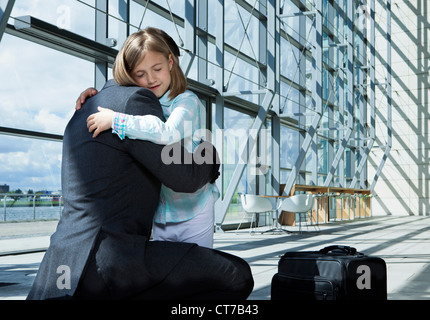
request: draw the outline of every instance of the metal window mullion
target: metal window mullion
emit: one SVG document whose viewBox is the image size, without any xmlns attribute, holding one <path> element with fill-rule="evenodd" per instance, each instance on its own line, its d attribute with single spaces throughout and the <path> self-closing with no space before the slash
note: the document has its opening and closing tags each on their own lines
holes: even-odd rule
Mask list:
<svg viewBox="0 0 430 320">
<path fill-rule="evenodd" d="M 335 127 L 334 118 L 334 105 L 336 105 L 336 94 L 335 94 L 337 75 L 337 70 L 331 71 L 335 67 L 330 63 L 334 61 L 334 54 L 335 50 L 340 52 L 343 50 L 337 46 L 331 46 L 330 43 L 333 43 L 332 39 L 335 39 L 333 21 L 334 21 L 335 11 L 334 7 L 328 2 L 327 9 L 329 11 L 324 14 L 328 17 L 328 22 L 327 29 L 330 33 L 329 35 L 328 48 L 325 49 L 328 50 L 327 61 L 327 66 L 326 70 L 327 74 L 327 83 L 324 85 L 327 86 L 329 93 L 326 98 L 327 105 L 325 109 L 327 113 L 328 125 L 328 137 L 327 150 L 321 150 L 327 156 L 326 163 L 333 163 L 334 147 L 334 131 L 329 129 Z"/>
<path fill-rule="evenodd" d="M 280 189 L 280 147 L 281 143 L 280 128 L 280 119 L 279 115 L 280 111 L 280 66 L 280 26 L 279 19 L 275 19 L 279 12 L 279 1 L 273 0 L 269 0 L 267 3 L 267 28 L 266 32 L 267 36 L 267 87 L 272 89 L 275 93 L 275 96 L 273 100 L 272 111 L 273 111 L 272 118 L 271 135 L 272 139 L 271 146 L 271 193 L 278 196 Z"/>
<path fill-rule="evenodd" d="M 367 70 L 363 69 L 362 66 L 366 65 L 367 58 L 365 45 L 364 38 L 364 30 L 362 30 L 361 40 L 360 45 L 361 45 L 360 50 L 361 51 L 360 60 L 361 63 L 359 68 L 360 80 L 359 86 L 360 94 L 359 106 L 361 111 L 360 114 L 361 115 L 360 122 L 361 122 L 360 129 L 361 129 L 360 136 L 360 146 L 359 144 L 360 155 L 361 159 L 364 156 L 366 148 L 365 147 L 365 141 L 367 141 L 367 111 L 366 104 L 365 83 L 367 72 Z M 365 172 L 362 171 L 360 182 L 360 188 L 364 189 L 365 187 L 366 180 L 364 176 Z M 357 168 L 356 161 L 353 162 L 354 166 L 351 172 L 355 172 Z"/>
<path fill-rule="evenodd" d="M 259 2 L 260 8 L 258 9 L 254 7 L 254 3 L 256 0 L 250 1 L 250 3 L 244 0 L 235 0 L 236 3 L 242 7 L 242 9 L 246 10 L 256 18 L 260 20 L 263 18 L 265 18 L 264 9 L 265 9 L 262 3 L 264 1 L 261 1 L 257 0 Z"/>
<path fill-rule="evenodd" d="M 334 148 L 334 130 L 329 129 L 328 133 L 328 137 L 327 150 L 323 150 L 324 153 L 327 154 L 327 164 L 333 162 Z M 326 108 L 327 112 L 328 122 L 328 128 L 333 128 L 335 127 L 334 118 L 334 105 L 330 104 L 328 104 Z M 333 81 L 336 81 L 336 77 L 333 77 Z M 339 131 L 342 132 L 342 130 Z"/>
<path fill-rule="evenodd" d="M 347 22 L 348 26 L 347 31 L 347 52 L 348 58 L 347 69 L 347 80 L 348 78 L 347 89 L 348 96 L 347 102 L 348 124 L 342 138 L 339 142 L 339 148 L 328 172 L 328 174 L 324 183 L 324 186 L 330 186 L 339 163 L 341 158 L 344 156 L 344 151 L 347 144 L 353 131 L 354 124 L 353 121 L 354 93 L 354 33 L 353 29 L 354 13 L 354 8 L 352 3 L 348 3 L 347 14 Z"/>
<path fill-rule="evenodd" d="M 339 130 L 339 136 L 343 136 L 345 124 L 344 112 L 345 110 L 345 102 L 346 104 L 344 93 L 345 95 L 345 73 L 344 62 L 345 54 L 344 47 L 340 47 L 342 48 L 338 48 L 338 77 L 340 81 L 338 89 L 339 95 L 338 107 L 339 117 L 339 128 L 342 130 Z M 343 7 L 339 7 L 340 12 L 338 12 L 339 20 L 338 19 L 339 27 L 339 38 L 341 43 L 344 44 L 345 42 L 344 27 L 345 23 Z M 345 164 L 345 159 L 344 157 L 340 159 L 338 166 L 340 174 L 339 179 L 339 185 L 343 186 L 345 182 L 344 180 Z M 334 149 L 334 142 L 332 142 L 331 145 L 332 146 L 331 153 L 332 154 L 331 159 L 328 163 L 332 163 L 333 159 Z"/>
<path fill-rule="evenodd" d="M 35 131 L 26 130 L 7 127 L 0 127 L 0 135 L 9 135 L 19 137 L 38 139 L 53 141 L 60 142 L 62 141 L 63 137 L 64 136 L 60 135 Z"/>
<path fill-rule="evenodd" d="M 195 55 L 195 38 L 196 28 L 195 5 L 195 0 L 185 0 L 185 10 L 184 29 L 185 37 L 184 41 L 183 48 L 185 52 L 182 57 L 180 63 L 183 71 L 186 77 L 187 77 L 191 69 Z"/>
<path fill-rule="evenodd" d="M 362 143 L 364 136 L 364 130 L 363 132 L 364 124 L 364 112 L 362 104 L 363 90 L 363 76 L 362 71 L 360 67 L 362 64 L 360 52 L 360 46 L 359 44 L 358 54 L 355 58 L 356 63 L 354 67 L 355 77 L 354 100 L 355 104 L 354 112 L 359 111 L 359 117 L 354 117 L 354 143 L 355 155 L 351 158 L 350 167 L 351 172 L 355 171 L 355 160 L 360 156 L 361 158 L 363 151 L 363 147 Z M 360 38 L 358 34 L 356 36 Z M 362 182 L 360 179 L 360 185 Z M 361 44 L 361 41 L 358 42 Z"/>
<path fill-rule="evenodd" d="M 15 4 L 15 0 L 8 0 L 7 4 L 3 7 L 4 6 L 0 6 L 0 43 L 2 38 L 2 37 L 6 29 L 8 21 L 14 5 Z"/>
<path fill-rule="evenodd" d="M 95 20 L 95 41 L 105 45 L 108 33 L 108 23 L 107 19 L 108 1 L 106 0 L 96 0 L 95 7 L 96 5 Z M 95 75 L 94 79 L 95 83 L 95 87 L 98 91 L 103 87 L 107 80 L 108 70 L 108 63 L 104 61 L 95 61 Z"/>
<path fill-rule="evenodd" d="M 296 180 L 297 175 L 299 174 L 299 170 L 303 163 L 310 147 L 317 132 L 317 128 L 319 127 L 322 116 L 322 39 L 322 0 L 316 1 L 313 26 L 314 37 L 313 41 L 312 60 L 312 101 L 315 113 L 311 125 L 306 131 L 304 140 L 300 147 L 299 154 L 293 167 L 288 177 L 284 191 L 286 194 L 290 194 L 292 188 Z"/>
<path fill-rule="evenodd" d="M 118 21 L 119 26 L 119 30 L 118 32 L 119 34 L 118 39 L 115 39 L 117 43 L 121 44 L 125 42 L 126 38 L 130 35 L 130 1 L 124 0 L 118 2 L 118 12 L 124 23 L 121 23 L 121 21 Z"/>
<path fill-rule="evenodd" d="M 184 27 L 184 23 L 183 19 L 174 13 L 170 11 L 168 7 L 166 8 L 158 4 L 153 1 L 145 0 L 131 0 L 133 1 L 145 8 L 156 14 L 169 21 L 171 21 L 175 24 L 181 27 Z"/>
<path fill-rule="evenodd" d="M 299 73 L 298 84 L 300 88 L 306 88 L 306 54 L 303 50 L 303 56 L 299 59 L 299 63 L 297 67 Z M 299 43 L 303 48 L 298 51 L 302 51 L 304 47 L 308 44 L 306 34 L 306 19 L 309 19 L 305 16 L 301 16 L 299 19 L 299 32 L 300 34 Z M 313 174 L 316 172 L 315 168 L 317 167 L 316 144 L 317 134 L 315 134 L 313 139 L 311 142 L 310 149 L 312 153 L 311 162 L 311 173 Z M 294 182 L 301 184 L 306 184 L 306 156 L 302 164 L 298 169 L 298 176 Z M 306 90 L 299 90 L 299 114 L 306 114 L 307 109 L 306 102 Z M 307 120 L 312 116 L 303 116 L 299 118 L 299 127 L 305 128 L 307 124 Z M 305 140 L 306 132 L 302 131 L 299 135 L 299 145 L 302 146 Z M 296 39 L 289 37 L 287 38 L 290 42 Z M 296 47 L 295 43 L 292 44 Z M 313 175 L 312 178 L 316 178 Z"/>
<path fill-rule="evenodd" d="M 255 162 L 256 167 L 247 166 L 248 183 L 252 181 L 256 180 L 256 190 L 258 190 L 258 194 L 266 194 L 266 183 L 267 173 L 260 169 L 259 164 L 263 166 L 268 164 L 266 155 L 268 142 L 266 134 L 262 134 L 262 130 L 258 135 L 258 141 L 256 152 L 258 162 Z M 261 65 L 262 60 L 266 63 L 268 62 L 266 58 L 268 50 L 267 32 L 268 28 L 266 8 L 259 1 L 259 6 L 257 10 L 256 6 L 252 12 L 258 10 L 262 12 L 258 20 L 258 50 L 254 49 L 254 57 L 256 64 Z M 267 68 L 261 69 L 259 67 L 259 75 L 258 82 L 259 88 L 267 87 L 267 81 L 268 74 L 273 70 L 267 70 Z M 260 94 L 258 97 L 259 104 L 262 105 L 264 96 Z M 263 121 L 263 126 L 267 129 L 267 116 Z M 250 45 L 252 46 L 251 40 L 248 33 L 247 37 Z M 252 186 L 251 188 L 247 190 L 252 190 Z M 270 89 L 274 92 L 273 88 Z"/>
<path fill-rule="evenodd" d="M 306 173 L 308 168 L 306 166 L 306 161 L 305 159 L 301 170 L 305 175 L 299 177 L 299 183 L 303 184 L 316 185 L 318 181 L 318 142 L 319 138 L 317 132 L 313 136 L 310 148 L 309 150 L 311 154 L 311 160 L 310 167 L 311 177 L 309 183 L 307 180 Z M 323 116 L 322 108 L 323 100 L 323 88 L 324 84 L 323 73 L 323 37 L 324 23 L 323 19 L 324 15 L 323 9 L 321 4 L 321 10 L 320 12 L 322 16 L 321 21 L 321 31 L 319 34 L 321 35 L 321 44 L 320 48 L 316 50 L 316 54 L 320 56 L 321 60 L 321 67 L 320 71 L 322 76 L 320 81 L 321 87 L 321 97 L 320 95 L 321 102 L 316 104 L 321 104 L 321 119 Z M 305 59 L 301 59 L 301 63 L 299 67 L 299 70 L 302 74 L 306 72 Z M 306 30 L 306 23 L 305 19 L 300 19 L 300 30 Z M 305 87 L 307 85 L 303 82 L 305 77 L 301 76 L 299 80 L 301 85 Z M 306 128 L 307 122 L 307 117 L 300 117 L 305 122 L 301 125 Z M 315 22 L 317 23 L 316 29 L 320 28 L 319 25 L 318 27 L 319 22 Z M 318 47 L 318 42 L 317 40 L 314 47 Z M 305 112 L 305 110 L 300 110 L 300 112 Z M 318 106 L 314 109 L 317 110 Z M 315 39 L 317 37 L 315 33 Z"/>
<path fill-rule="evenodd" d="M 215 135 L 213 140 L 221 160 L 220 167 L 220 176 L 216 181 L 216 185 L 221 195 L 215 203 L 214 209 L 215 213 L 215 232 L 223 232 L 221 227 L 225 217 L 226 211 L 225 200 L 223 187 L 224 183 L 224 167 L 223 163 L 224 155 L 224 138 L 223 134 L 224 128 L 224 98 L 223 94 L 224 90 L 224 30 L 225 26 L 224 22 L 225 18 L 224 5 L 224 0 L 218 0 L 215 5 L 216 33 L 215 45 L 216 47 L 216 55 L 215 57 L 217 66 L 216 71 L 215 88 L 217 89 L 218 93 L 216 97 L 215 110 L 214 128 L 213 128 Z"/>
<path fill-rule="evenodd" d="M 382 171 L 384 165 L 389 154 L 391 150 L 392 144 L 392 109 L 391 75 L 391 0 L 387 0 L 386 6 L 387 16 L 387 32 L 386 36 L 387 40 L 387 59 L 386 63 L 387 73 L 387 85 L 386 89 L 387 99 L 387 143 L 384 154 L 375 174 L 374 178 L 370 187 L 370 191 L 373 193 L 376 183 Z"/>
<path fill-rule="evenodd" d="M 373 146 L 375 139 L 375 85 L 375 0 L 370 0 L 370 35 L 369 44 L 370 48 L 369 53 L 370 66 L 369 64 L 370 88 L 370 98 L 368 99 L 369 103 L 370 115 L 370 136 L 367 144 L 365 148 L 364 153 L 356 170 L 355 174 L 349 188 L 354 188 L 362 172 L 366 165 L 369 154 Z"/>
<path fill-rule="evenodd" d="M 199 0 L 197 10 L 198 20 L 197 18 L 198 27 L 201 30 L 198 34 L 196 41 L 196 50 L 198 58 L 197 63 L 197 80 L 202 83 L 207 83 L 208 77 L 208 22 L 208 0 Z"/>
</svg>

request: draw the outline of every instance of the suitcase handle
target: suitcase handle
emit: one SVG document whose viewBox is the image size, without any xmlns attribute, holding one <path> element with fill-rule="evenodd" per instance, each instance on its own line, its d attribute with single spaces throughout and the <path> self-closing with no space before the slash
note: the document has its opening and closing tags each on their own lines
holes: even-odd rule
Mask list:
<svg viewBox="0 0 430 320">
<path fill-rule="evenodd" d="M 355 255 L 357 252 L 356 248 L 351 247 L 347 246 L 336 245 L 332 245 L 324 248 L 319 251 L 319 253 L 324 254 L 328 254 L 328 253 L 336 250 L 341 251 L 346 254 L 349 255 Z"/>
</svg>

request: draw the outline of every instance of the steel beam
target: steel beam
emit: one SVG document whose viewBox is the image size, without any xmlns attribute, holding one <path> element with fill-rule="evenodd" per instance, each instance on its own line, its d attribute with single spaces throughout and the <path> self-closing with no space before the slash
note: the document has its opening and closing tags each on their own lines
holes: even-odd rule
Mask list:
<svg viewBox="0 0 430 320">
<path fill-rule="evenodd" d="M 216 43 L 215 41 L 216 49 L 215 57 L 216 63 L 215 88 L 217 89 L 218 93 L 216 97 L 215 112 L 215 118 L 213 130 L 215 134 L 212 140 L 215 142 L 215 146 L 219 154 L 219 158 L 221 159 L 220 168 L 220 176 L 216 181 L 216 185 L 221 195 L 215 203 L 214 207 L 215 215 L 215 232 L 223 232 L 221 225 L 225 218 L 224 203 L 224 192 L 223 187 L 224 183 L 224 167 L 223 163 L 224 157 L 224 137 L 216 133 L 224 132 L 224 98 L 223 94 L 224 90 L 224 43 L 225 15 L 224 0 L 218 0 L 215 5 L 215 15 L 217 28 L 216 29 Z"/>
<path fill-rule="evenodd" d="M 15 0 L 8 0 L 6 4 L 7 5 L 0 5 L 0 43 L 2 38 L 2 37 L 6 29 L 8 20 L 12 11 L 13 7 L 15 3 Z"/>
<path fill-rule="evenodd" d="M 345 148 L 350 138 L 353 131 L 354 125 L 353 112 L 354 114 L 354 27 L 353 23 L 354 19 L 354 9 L 352 4 L 348 1 L 347 16 L 347 48 L 348 64 L 346 72 L 347 72 L 347 109 L 348 117 L 346 129 L 347 129 L 342 138 L 339 144 L 339 148 L 329 170 L 325 181 L 323 185 L 326 186 L 330 186 L 333 178 L 340 161 L 344 155 Z"/>
<path fill-rule="evenodd" d="M 280 156 L 281 136 L 280 132 L 281 128 L 280 119 L 280 72 L 280 34 L 279 30 L 280 26 L 279 20 L 275 18 L 279 13 L 279 1 L 273 0 L 269 0 L 267 3 L 267 55 L 267 87 L 273 89 L 275 93 L 273 101 L 272 112 L 273 110 L 271 125 L 272 125 L 271 130 L 272 143 L 271 148 L 271 176 L 270 181 L 272 194 L 279 195 L 280 187 Z"/>
<path fill-rule="evenodd" d="M 58 142 L 62 142 L 64 136 L 60 135 L 47 133 L 35 131 L 26 130 L 7 127 L 0 127 L 0 134 L 3 135 L 7 135 L 26 138 L 37 139 L 53 141 Z"/>
<path fill-rule="evenodd" d="M 108 5 L 107 0 L 96 0 L 95 7 L 96 5 L 95 20 L 95 38 L 96 42 L 101 43 L 105 43 L 108 35 L 108 21 L 106 13 L 108 12 Z M 95 76 L 94 80 L 96 89 L 101 90 L 107 80 L 108 74 L 108 65 L 105 61 L 99 60 L 95 60 Z"/>
<path fill-rule="evenodd" d="M 312 66 L 313 70 L 312 75 L 312 101 L 315 112 L 313 120 L 310 127 L 306 132 L 304 140 L 299 151 L 299 154 L 293 167 L 288 177 L 284 191 L 284 194 L 289 194 L 296 180 L 296 178 L 303 163 L 309 148 L 317 134 L 317 128 L 319 127 L 322 117 L 322 76 L 323 72 L 322 59 L 322 40 L 323 36 L 322 25 L 322 1 L 316 1 L 315 13 L 313 25 L 314 39 L 312 54 Z"/>
<path fill-rule="evenodd" d="M 202 83 L 208 83 L 208 36 L 207 33 L 201 33 L 199 32 L 197 36 L 196 49 L 196 53 L 198 57 L 197 62 L 197 80 Z M 208 30 L 208 0 L 199 0 L 198 4 L 197 13 L 198 28 L 202 30 Z M 210 80 L 214 84 L 214 79 Z"/>
<path fill-rule="evenodd" d="M 195 42 L 196 27 L 195 6 L 195 0 L 185 0 L 185 19 L 184 24 L 185 34 L 184 49 L 185 53 L 182 58 L 180 64 L 181 62 L 181 68 L 187 78 L 188 75 L 194 60 L 195 54 L 195 47 L 196 49 Z"/>
<path fill-rule="evenodd" d="M 378 167 L 373 180 L 370 187 L 370 191 L 373 193 L 375 186 L 380 175 L 391 150 L 392 144 L 392 103 L 391 80 L 391 0 L 387 0 L 386 6 L 387 22 L 387 30 L 386 34 L 387 48 L 387 59 L 386 63 L 387 75 L 387 86 L 386 90 L 387 100 L 387 143 L 385 151 L 380 163 Z"/>
<path fill-rule="evenodd" d="M 369 100 L 370 112 L 370 136 L 359 164 L 358 165 L 350 185 L 349 188 L 355 188 L 358 180 L 363 170 L 367 163 L 368 157 L 373 146 L 375 139 L 375 127 L 376 123 L 375 118 L 375 90 L 376 86 L 375 79 L 375 17 L 375 0 L 370 0 L 370 37 L 369 41 L 370 49 L 370 65 L 368 66 L 370 74 L 370 96 Z"/>
<path fill-rule="evenodd" d="M 45 22 L 31 16 L 22 16 L 20 17 L 16 17 L 13 26 L 9 25 L 7 27 L 6 32 L 13 35 L 56 50 L 67 53 L 80 58 L 93 62 L 100 60 L 107 62 L 112 65 L 118 52 L 119 51 L 108 46 L 104 43 L 100 43 L 66 30 L 64 29 L 60 29 L 56 26 Z"/>
<path fill-rule="evenodd" d="M 338 93 L 339 99 L 338 103 L 339 107 L 338 111 L 340 115 L 339 118 L 339 125 L 337 129 L 339 136 L 343 136 L 344 129 L 346 131 L 345 124 L 345 119 L 344 115 L 345 107 L 345 75 L 348 68 L 344 68 L 344 59 L 347 49 L 347 43 L 345 43 L 345 35 L 343 26 L 345 25 L 344 12 L 343 9 L 339 15 L 339 25 L 343 27 L 339 27 L 339 34 L 340 40 L 342 44 L 338 50 L 339 57 L 338 58 L 338 66 L 337 75 L 340 80 L 339 89 Z M 341 158 L 339 162 L 338 167 L 339 172 L 344 173 L 346 160 L 345 158 Z M 329 159 L 329 163 L 333 163 L 334 151 L 334 139 L 332 140 L 330 142 L 330 152 L 331 156 Z M 343 173 L 339 177 L 339 186 L 343 187 L 345 184 L 345 177 Z M 334 134 L 330 137 L 333 138 Z"/>
</svg>

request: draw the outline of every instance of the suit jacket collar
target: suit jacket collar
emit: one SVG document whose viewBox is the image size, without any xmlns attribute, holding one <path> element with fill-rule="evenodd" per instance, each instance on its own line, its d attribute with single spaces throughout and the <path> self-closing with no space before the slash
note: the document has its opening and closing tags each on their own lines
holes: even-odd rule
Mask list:
<svg viewBox="0 0 430 320">
<path fill-rule="evenodd" d="M 118 86 L 118 84 L 112 79 L 109 80 L 105 83 L 104 88 L 108 88 L 114 86 Z"/>
</svg>

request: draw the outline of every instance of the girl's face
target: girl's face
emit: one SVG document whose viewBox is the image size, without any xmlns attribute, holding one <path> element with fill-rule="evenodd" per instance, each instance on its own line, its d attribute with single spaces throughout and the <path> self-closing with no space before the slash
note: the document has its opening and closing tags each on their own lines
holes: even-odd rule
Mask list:
<svg viewBox="0 0 430 320">
<path fill-rule="evenodd" d="M 173 65 L 173 61 L 170 55 L 168 60 L 162 53 L 152 51 L 148 51 L 143 59 L 135 68 L 131 73 L 132 77 L 139 86 L 149 89 L 159 98 L 160 98 L 169 90 L 171 82 L 171 76 L 170 71 Z"/>
</svg>

